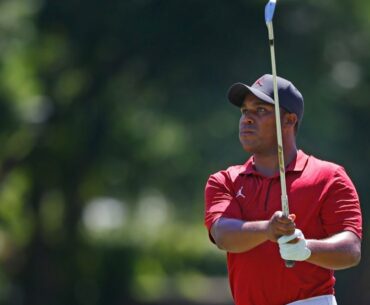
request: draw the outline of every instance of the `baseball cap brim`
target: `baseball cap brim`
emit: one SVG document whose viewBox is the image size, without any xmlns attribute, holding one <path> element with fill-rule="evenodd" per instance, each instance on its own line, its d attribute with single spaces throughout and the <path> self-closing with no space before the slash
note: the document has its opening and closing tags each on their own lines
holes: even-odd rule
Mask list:
<svg viewBox="0 0 370 305">
<path fill-rule="evenodd" d="M 254 94 L 257 97 L 263 101 L 272 104 L 274 104 L 274 100 L 272 98 L 265 94 L 261 91 L 254 88 L 246 85 L 242 83 L 234 83 L 230 88 L 227 95 L 228 98 L 231 103 L 238 107 L 241 107 L 247 94 L 250 93 Z"/>
</svg>

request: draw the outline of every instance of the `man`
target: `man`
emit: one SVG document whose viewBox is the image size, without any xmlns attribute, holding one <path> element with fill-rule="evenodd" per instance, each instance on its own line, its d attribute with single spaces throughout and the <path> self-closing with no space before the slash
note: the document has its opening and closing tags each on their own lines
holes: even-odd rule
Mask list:
<svg viewBox="0 0 370 305">
<path fill-rule="evenodd" d="M 288 304 L 313 305 L 335 305 L 334 288 L 334 270 L 349 268 L 358 264 L 361 256 L 362 219 L 357 192 L 349 177 L 341 166 L 307 155 L 296 147 L 296 135 L 303 116 L 304 107 L 302 95 L 290 81 L 279 77 L 277 81 L 281 112 L 281 121 L 286 174 L 287 190 L 291 215 L 284 217 L 281 211 L 281 197 L 273 92 L 272 75 L 265 75 L 254 83 L 251 87 L 241 83 L 234 84 L 227 93 L 230 102 L 240 108 L 239 138 L 244 150 L 252 155 L 245 164 L 229 167 L 210 176 L 205 189 L 205 223 L 209 231 L 211 240 L 221 249 L 227 251 L 228 272 L 232 295 L 236 305 L 284 305 Z M 283 260 L 295 260 L 294 268 L 286 268 Z"/>
</svg>

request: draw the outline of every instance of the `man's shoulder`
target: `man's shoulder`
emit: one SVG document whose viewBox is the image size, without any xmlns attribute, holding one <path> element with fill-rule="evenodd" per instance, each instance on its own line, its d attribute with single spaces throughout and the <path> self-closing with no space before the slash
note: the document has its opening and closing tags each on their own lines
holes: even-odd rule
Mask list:
<svg viewBox="0 0 370 305">
<path fill-rule="evenodd" d="M 323 175 L 327 177 L 328 176 L 332 176 L 339 171 L 343 171 L 344 170 L 343 166 L 340 165 L 334 162 L 322 159 L 312 155 L 310 155 L 308 159 L 308 166 L 310 170 L 315 172 L 321 176 Z"/>
<path fill-rule="evenodd" d="M 246 164 L 241 164 L 239 165 L 234 165 L 230 166 L 225 169 L 219 171 L 212 174 L 210 177 L 214 178 L 220 181 L 231 180 L 231 181 L 235 181 L 236 178 L 246 170 Z"/>
</svg>

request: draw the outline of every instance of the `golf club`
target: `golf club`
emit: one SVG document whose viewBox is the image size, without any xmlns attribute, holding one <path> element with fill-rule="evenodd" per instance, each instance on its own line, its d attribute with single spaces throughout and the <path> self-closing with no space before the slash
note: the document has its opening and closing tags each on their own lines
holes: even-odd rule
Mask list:
<svg viewBox="0 0 370 305">
<path fill-rule="evenodd" d="M 268 30 L 268 34 L 270 47 L 273 81 L 274 97 L 277 136 L 278 150 L 278 156 L 280 177 L 281 193 L 281 198 L 282 210 L 283 214 L 287 217 L 289 216 L 289 207 L 286 186 L 284 156 L 283 148 L 281 127 L 279 99 L 277 87 L 277 77 L 275 56 L 274 39 L 273 25 L 272 20 L 274 15 L 276 4 L 276 0 L 270 0 L 265 7 L 265 19 Z M 286 260 L 285 263 L 286 267 L 290 268 L 294 266 L 295 262 L 294 261 Z"/>
</svg>

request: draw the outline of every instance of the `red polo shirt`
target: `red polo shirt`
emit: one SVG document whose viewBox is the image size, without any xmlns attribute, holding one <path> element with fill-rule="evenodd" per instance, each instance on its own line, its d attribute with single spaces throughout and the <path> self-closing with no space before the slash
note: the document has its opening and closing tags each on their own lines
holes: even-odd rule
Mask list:
<svg viewBox="0 0 370 305">
<path fill-rule="evenodd" d="M 288 165 L 286 171 L 286 178 L 290 212 L 296 215 L 296 221 L 297 228 L 301 229 L 307 239 L 321 239 L 343 231 L 350 231 L 362 238 L 362 219 L 358 196 L 353 184 L 342 167 L 335 164 L 317 159 L 298 150 L 297 158 Z M 293 268 L 286 268 L 280 256 L 277 243 L 267 241 L 245 253 L 227 253 L 227 259 L 230 285 L 232 294 L 236 305 L 284 305 L 290 302 L 326 294 L 333 294 L 335 279 L 332 270 L 325 269 L 306 262 L 297 262 Z M 281 210 L 281 192 L 279 175 L 271 177 L 265 177 L 255 171 L 253 163 L 253 156 L 243 165 L 233 166 L 210 176 L 205 189 L 205 223 L 209 231 L 213 223 L 220 217 L 234 218 L 249 221 L 270 219 L 275 211 Z"/>
</svg>

